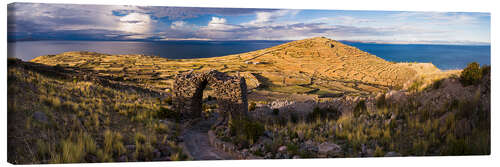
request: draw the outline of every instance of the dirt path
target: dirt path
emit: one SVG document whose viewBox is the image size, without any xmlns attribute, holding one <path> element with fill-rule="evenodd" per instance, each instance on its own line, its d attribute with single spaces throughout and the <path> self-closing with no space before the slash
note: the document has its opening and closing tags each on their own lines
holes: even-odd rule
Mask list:
<svg viewBox="0 0 500 167">
<path fill-rule="evenodd" d="M 194 125 L 190 128 L 185 131 L 183 135 L 185 147 L 194 160 L 213 160 L 236 159 L 227 153 L 220 151 L 215 148 L 211 146 L 208 140 L 208 132 L 210 128 L 214 121 L 206 120 L 202 120 Z"/>
</svg>

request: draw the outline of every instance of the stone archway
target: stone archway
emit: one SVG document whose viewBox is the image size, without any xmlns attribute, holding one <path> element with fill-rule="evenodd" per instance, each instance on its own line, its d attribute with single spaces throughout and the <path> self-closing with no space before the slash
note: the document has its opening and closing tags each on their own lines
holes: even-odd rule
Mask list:
<svg viewBox="0 0 500 167">
<path fill-rule="evenodd" d="M 214 70 L 209 71 L 199 72 L 189 72 L 178 74 L 175 78 L 173 89 L 173 100 L 176 110 L 181 113 L 183 118 L 196 118 L 201 117 L 202 111 L 203 90 L 204 90 L 208 84 L 214 91 L 218 106 L 219 111 L 223 117 L 220 123 L 226 123 L 229 117 L 239 119 L 245 117 L 248 111 L 248 104 L 246 95 L 247 93 L 247 86 L 244 78 L 242 77 L 230 76 L 225 73 Z"/>
</svg>

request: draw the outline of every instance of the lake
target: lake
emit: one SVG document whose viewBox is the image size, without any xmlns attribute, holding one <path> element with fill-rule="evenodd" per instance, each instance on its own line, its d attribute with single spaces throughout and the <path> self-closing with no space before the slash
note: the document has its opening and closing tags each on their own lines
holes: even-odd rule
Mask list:
<svg viewBox="0 0 500 167">
<path fill-rule="evenodd" d="M 8 57 L 16 57 L 26 61 L 30 60 L 41 55 L 56 54 L 69 51 L 88 51 L 112 54 L 139 54 L 160 56 L 173 59 L 192 58 L 203 58 L 221 56 L 242 53 L 266 48 L 285 43 L 290 41 L 169 41 L 153 42 L 119 41 L 21 41 L 19 42 L 8 42 Z M 443 45 L 413 44 L 373 44 L 342 41 L 344 43 L 353 46 L 389 61 L 398 62 L 430 62 L 434 64 L 439 68 L 444 70 L 451 69 L 459 69 L 463 68 L 469 63 L 475 61 L 481 64 L 490 64 L 491 60 L 490 51 L 490 46 Z"/>
</svg>

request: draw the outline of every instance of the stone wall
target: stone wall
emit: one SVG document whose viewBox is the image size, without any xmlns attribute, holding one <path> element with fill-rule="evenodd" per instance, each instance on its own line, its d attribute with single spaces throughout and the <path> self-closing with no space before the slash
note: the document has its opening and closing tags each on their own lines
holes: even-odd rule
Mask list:
<svg viewBox="0 0 500 167">
<path fill-rule="evenodd" d="M 222 121 L 227 122 L 229 115 L 233 118 L 241 118 L 246 116 L 248 109 L 247 96 L 247 86 L 244 78 L 239 76 L 230 76 L 222 72 L 211 70 L 212 71 L 198 72 L 187 72 L 179 74 L 175 78 L 173 89 L 173 100 L 176 110 L 180 112 L 183 118 L 194 118 L 201 117 L 202 111 L 203 95 L 203 91 L 208 84 L 214 91 L 215 97 L 217 101 L 219 111 L 223 117 Z"/>
</svg>

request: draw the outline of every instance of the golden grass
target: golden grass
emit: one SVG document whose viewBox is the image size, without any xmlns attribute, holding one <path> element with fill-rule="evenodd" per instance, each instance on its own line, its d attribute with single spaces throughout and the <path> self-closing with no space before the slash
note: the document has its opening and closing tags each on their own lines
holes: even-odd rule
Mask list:
<svg viewBox="0 0 500 167">
<path fill-rule="evenodd" d="M 139 147 L 151 150 L 160 146 L 155 137 L 161 137 L 166 142 L 170 141 L 175 146 L 177 134 L 170 127 L 160 123 L 152 124 L 146 122 L 159 122 L 156 114 L 161 106 L 156 95 L 137 91 L 113 89 L 91 82 L 48 76 L 16 66 L 9 66 L 8 71 L 8 97 L 8 146 L 9 150 L 8 161 L 17 164 L 38 163 L 102 162 L 117 161 L 121 156 L 135 154 L 135 150 L 127 150 L 124 145 L 135 145 L 133 137 L 137 133 L 147 134 L 148 142 Z M 47 120 L 43 121 L 36 120 L 33 116 L 34 112 L 46 114 Z M 145 159 L 127 158 L 127 161 L 140 161 Z M 173 154 L 178 152 L 171 150 Z M 154 158 L 149 156 L 148 160 Z"/>
<path fill-rule="evenodd" d="M 401 88 L 418 73 L 436 73 L 435 67 L 425 64 L 391 63 L 355 48 L 327 38 L 311 38 L 303 40 L 295 41 L 269 48 L 241 54 L 209 58 L 172 60 L 153 56 L 133 55 L 114 55 L 86 52 L 67 52 L 56 55 L 38 57 L 30 61 L 50 65 L 66 65 L 71 67 L 88 68 L 98 72 L 98 75 L 116 78 L 128 83 L 155 90 L 163 90 L 171 87 L 173 77 L 178 73 L 192 70 L 201 71 L 215 69 L 235 75 L 239 72 L 258 73 L 262 78 L 256 78 L 251 75 L 244 74 L 250 89 L 256 88 L 256 80 L 268 86 L 296 86 L 310 83 L 312 78 L 318 83 L 322 82 L 322 86 L 332 89 L 339 89 L 344 90 L 350 88 L 366 93 L 383 91 L 386 87 L 392 87 Z M 346 81 L 359 83 L 363 83 L 359 88 L 349 85 L 340 88 L 335 83 L 331 84 L 331 79 L 341 83 Z M 369 85 L 377 85 L 376 88 Z M 348 93 L 356 91 L 348 90 Z"/>
</svg>

